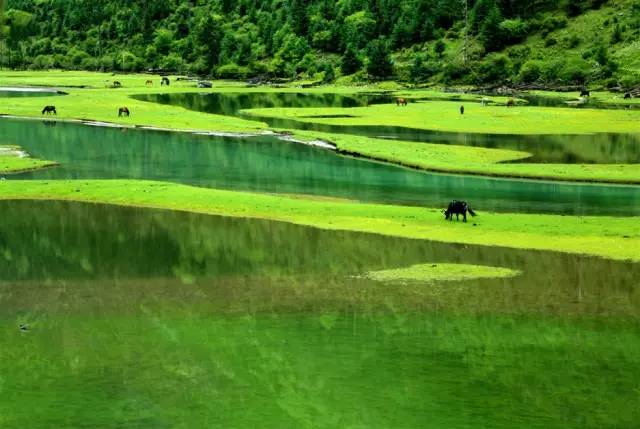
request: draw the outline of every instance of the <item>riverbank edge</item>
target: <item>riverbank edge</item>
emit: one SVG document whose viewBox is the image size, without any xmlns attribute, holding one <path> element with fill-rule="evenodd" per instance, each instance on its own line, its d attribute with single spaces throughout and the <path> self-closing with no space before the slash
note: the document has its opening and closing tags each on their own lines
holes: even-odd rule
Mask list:
<svg viewBox="0 0 640 429">
<path fill-rule="evenodd" d="M 441 242 L 548 251 L 584 255 L 624 261 L 640 262 L 640 218 L 588 217 L 534 214 L 486 213 L 468 223 L 443 221 L 442 210 L 390 205 L 329 201 L 300 196 L 296 197 L 202 188 L 164 182 L 129 180 L 16 181 L 12 180 L 0 183 L 0 200 L 60 200 L 179 211 L 231 217 L 262 219 L 289 223 L 329 230 L 343 230 Z"/>
<path fill-rule="evenodd" d="M 158 127 L 141 124 L 132 125 L 89 119 L 80 119 L 62 118 L 58 119 L 0 114 L 0 119 L 7 119 L 69 123 L 87 126 L 94 126 L 107 128 L 130 129 L 165 132 L 174 132 L 217 137 L 245 138 L 258 137 L 274 137 L 287 142 L 297 143 L 333 151 L 340 155 L 371 161 L 375 161 L 423 172 L 427 172 L 484 177 L 509 180 L 555 181 L 559 182 L 591 184 L 640 185 L 640 176 L 636 179 L 624 180 L 613 178 L 587 178 L 570 175 L 564 176 L 549 174 L 500 173 L 490 171 L 491 164 L 470 168 L 438 167 L 385 156 L 377 156 L 364 152 L 344 148 L 344 143 L 339 141 L 351 136 L 345 135 L 305 132 L 297 130 L 267 129 L 261 132 L 234 132 Z M 533 155 L 522 151 L 520 156 L 505 158 L 505 162 L 523 160 Z M 391 143 L 396 142 L 415 145 L 420 148 L 429 147 L 426 145 L 440 146 L 436 144 L 389 140 Z M 358 138 L 374 142 L 379 139 L 358 136 Z M 8 174 L 17 174 L 29 170 L 4 172 Z M 309 138 L 311 135 L 321 135 L 323 137 Z M 60 164 L 54 163 L 49 166 L 54 167 Z M 500 151 L 500 149 L 486 149 L 493 151 Z M 505 153 L 519 153 L 504 150 Z M 546 164 L 539 164 L 543 169 Z M 463 148 L 464 146 L 453 146 Z"/>
<path fill-rule="evenodd" d="M 33 158 L 18 145 L 8 145 L 0 144 L 0 175 L 10 175 L 43 170 L 43 169 L 52 168 L 60 165 L 58 162 Z M 9 149 L 14 151 L 12 153 Z"/>
</svg>

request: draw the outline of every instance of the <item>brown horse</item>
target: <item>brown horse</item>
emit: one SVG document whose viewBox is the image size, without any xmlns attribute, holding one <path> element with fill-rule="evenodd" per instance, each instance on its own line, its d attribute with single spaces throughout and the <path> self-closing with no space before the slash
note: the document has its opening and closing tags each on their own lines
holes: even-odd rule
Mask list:
<svg viewBox="0 0 640 429">
<path fill-rule="evenodd" d="M 112 85 L 113 88 L 120 88 L 122 86 L 121 82 L 117 81 L 114 81 Z"/>
<path fill-rule="evenodd" d="M 145 84 L 147 86 L 153 86 L 153 81 L 151 80 L 147 80 Z"/>
<path fill-rule="evenodd" d="M 508 107 L 515 107 L 516 103 L 514 99 L 509 99 L 506 105 Z"/>
<path fill-rule="evenodd" d="M 408 105 L 408 101 L 404 98 L 399 98 L 395 101 L 397 102 L 397 106 L 406 106 Z"/>
<path fill-rule="evenodd" d="M 130 112 L 128 108 L 126 107 L 123 107 L 119 108 L 118 116 L 120 117 L 124 116 L 128 117 L 130 116 Z"/>
</svg>

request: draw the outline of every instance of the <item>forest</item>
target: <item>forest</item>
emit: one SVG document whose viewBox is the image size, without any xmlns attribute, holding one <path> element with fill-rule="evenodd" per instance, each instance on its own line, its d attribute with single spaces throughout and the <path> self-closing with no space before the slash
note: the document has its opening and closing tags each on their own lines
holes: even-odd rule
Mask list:
<svg viewBox="0 0 640 429">
<path fill-rule="evenodd" d="M 155 70 L 221 78 L 244 79 L 257 76 L 306 79 L 330 82 L 339 79 L 351 81 L 393 79 L 415 83 L 434 81 L 475 84 L 512 83 L 582 84 L 598 80 L 614 87 L 621 81 L 628 86 L 640 81 L 636 71 L 621 66 L 625 58 L 615 58 L 616 47 L 624 48 L 640 35 L 639 1 L 591 0 L 297 0 L 94 0 L 5 0 L 3 33 L 4 44 L 0 58 L 1 65 L 14 69 L 75 69 L 129 72 Z M 581 34 L 579 21 L 584 15 L 598 21 L 605 31 L 595 34 Z M 614 11 L 616 7 L 630 10 L 624 17 Z M 597 12 L 609 5 L 612 11 L 605 15 Z M 566 55 L 555 55 L 560 48 Z"/>
</svg>

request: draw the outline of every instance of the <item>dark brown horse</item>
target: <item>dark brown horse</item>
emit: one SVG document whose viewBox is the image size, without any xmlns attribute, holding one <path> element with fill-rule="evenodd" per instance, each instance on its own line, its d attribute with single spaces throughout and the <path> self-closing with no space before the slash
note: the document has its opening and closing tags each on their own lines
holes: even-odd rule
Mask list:
<svg viewBox="0 0 640 429">
<path fill-rule="evenodd" d="M 130 116 L 130 112 L 128 108 L 126 107 L 123 107 L 119 108 L 118 116 L 120 117 L 124 116 L 128 117 Z"/>
<path fill-rule="evenodd" d="M 153 86 L 153 81 L 151 80 L 147 80 L 145 84 L 147 86 Z"/>
<path fill-rule="evenodd" d="M 509 99 L 506 105 L 508 107 L 514 107 L 516 104 L 515 100 L 513 99 Z"/>
<path fill-rule="evenodd" d="M 449 205 L 447 209 L 444 213 L 445 215 L 445 219 L 451 221 L 453 220 L 453 215 L 456 215 L 456 220 L 459 220 L 459 215 L 463 215 L 463 221 L 467 223 L 467 212 L 475 217 L 476 213 L 470 207 L 467 202 L 463 201 L 459 201 L 453 200 Z"/>
<path fill-rule="evenodd" d="M 161 80 L 161 86 L 165 86 L 164 85 L 168 86 L 170 85 L 170 81 L 168 77 L 167 76 L 163 76 Z"/>
<path fill-rule="evenodd" d="M 112 85 L 114 89 L 115 88 L 120 88 L 122 86 L 121 82 L 117 81 L 114 81 Z"/>
<path fill-rule="evenodd" d="M 399 98 L 395 101 L 397 102 L 397 106 L 406 106 L 408 105 L 408 101 L 404 98 Z"/>
<path fill-rule="evenodd" d="M 624 96 L 625 101 L 627 99 L 631 99 L 632 97 L 631 93 L 625 93 Z"/>
<path fill-rule="evenodd" d="M 586 89 L 582 89 L 580 93 L 580 97 L 590 97 L 590 91 Z"/>
<path fill-rule="evenodd" d="M 46 114 L 50 115 L 52 114 L 57 115 L 56 107 L 54 106 L 48 105 L 50 106 L 45 106 L 42 111 L 42 115 Z"/>
</svg>

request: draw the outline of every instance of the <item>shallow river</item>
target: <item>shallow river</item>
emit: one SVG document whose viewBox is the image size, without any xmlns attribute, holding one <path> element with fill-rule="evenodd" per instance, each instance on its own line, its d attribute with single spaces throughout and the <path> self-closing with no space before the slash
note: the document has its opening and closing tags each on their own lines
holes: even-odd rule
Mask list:
<svg viewBox="0 0 640 429">
<path fill-rule="evenodd" d="M 74 124 L 19 120 L 0 120 L 0 144 L 18 144 L 35 157 L 61 162 L 61 167 L 7 177 L 11 179 L 75 179 L 124 178 L 165 180 L 201 186 L 263 192 L 320 195 L 377 202 L 443 207 L 453 198 L 468 200 L 475 209 L 514 212 L 540 212 L 582 214 L 640 215 L 640 187 L 595 185 L 516 180 L 503 180 L 480 177 L 423 173 L 386 164 L 339 156 L 329 151 L 281 141 L 273 137 L 237 138 L 221 138 L 188 134 L 92 127 Z"/>
<path fill-rule="evenodd" d="M 146 94 L 133 97 L 140 100 L 181 106 L 193 110 L 263 121 L 276 128 L 311 130 L 322 132 L 339 133 L 443 144 L 509 149 L 527 152 L 534 155 L 525 162 L 606 164 L 625 163 L 640 163 L 640 134 L 608 134 L 604 133 L 584 135 L 508 135 L 473 133 L 442 132 L 390 126 L 346 126 L 306 123 L 294 120 L 242 115 L 241 110 L 257 108 L 354 107 L 362 107 L 370 104 L 393 103 L 395 98 L 382 95 L 363 95 L 345 96 L 333 94 L 271 93 L 223 93 L 201 94 L 187 93 L 189 94 Z"/>
<path fill-rule="evenodd" d="M 325 231 L 279 223 L 97 205 L 48 202 L 0 202 L 0 427 L 57 428 L 302 428 L 364 427 L 369 428 L 509 428 L 520 427 L 573 428 L 634 427 L 640 417 L 640 407 L 636 407 L 640 364 L 639 295 L 640 265 L 551 253 L 444 244 L 355 233 Z M 520 278 L 433 284 L 376 283 L 361 276 L 368 271 L 423 263 L 466 262 L 514 268 L 524 271 Z"/>
</svg>

